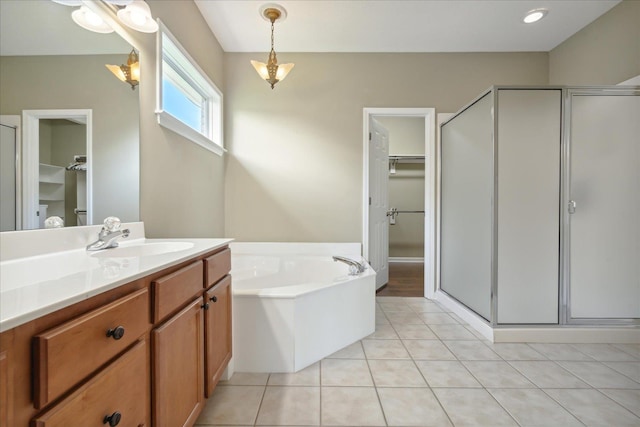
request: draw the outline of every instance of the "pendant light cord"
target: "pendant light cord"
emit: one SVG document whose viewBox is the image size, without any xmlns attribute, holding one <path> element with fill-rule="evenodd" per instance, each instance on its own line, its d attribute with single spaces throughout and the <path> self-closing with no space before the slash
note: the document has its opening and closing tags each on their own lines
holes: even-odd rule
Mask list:
<svg viewBox="0 0 640 427">
<path fill-rule="evenodd" d="M 275 20 L 271 20 L 271 51 L 274 51 L 274 26 Z"/>
</svg>

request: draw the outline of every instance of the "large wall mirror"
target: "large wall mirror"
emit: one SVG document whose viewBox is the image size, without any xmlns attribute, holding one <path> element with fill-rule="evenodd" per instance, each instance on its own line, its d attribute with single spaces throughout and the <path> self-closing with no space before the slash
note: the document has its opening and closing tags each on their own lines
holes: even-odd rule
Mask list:
<svg viewBox="0 0 640 427">
<path fill-rule="evenodd" d="M 0 112 L 2 153 L 1 172 L 2 190 L 1 207 L 2 231 L 43 228 L 45 218 L 53 216 L 62 217 L 66 226 L 99 224 L 106 216 L 115 215 L 125 222 L 139 221 L 139 109 L 138 90 L 119 80 L 107 69 L 106 64 L 124 65 L 133 47 L 116 33 L 101 34 L 88 31 L 75 24 L 70 16 L 74 8 L 46 0 L 0 1 Z"/>
</svg>

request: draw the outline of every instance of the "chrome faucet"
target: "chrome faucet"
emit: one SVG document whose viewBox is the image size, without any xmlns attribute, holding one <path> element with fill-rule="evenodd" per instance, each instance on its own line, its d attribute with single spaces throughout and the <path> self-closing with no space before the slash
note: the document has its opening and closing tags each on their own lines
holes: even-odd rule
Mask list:
<svg viewBox="0 0 640 427">
<path fill-rule="evenodd" d="M 333 256 L 333 260 L 336 262 L 341 262 L 347 264 L 349 267 L 349 275 L 358 275 L 366 270 L 366 266 L 364 262 L 359 262 L 349 258 L 341 256 Z"/>
<path fill-rule="evenodd" d="M 118 217 L 107 217 L 104 221 L 103 226 L 98 236 L 98 240 L 90 244 L 86 248 L 87 251 L 96 251 L 118 247 L 118 242 L 115 241 L 120 237 L 124 238 L 128 237 L 130 233 L 129 229 L 120 230 L 121 223 Z"/>
</svg>

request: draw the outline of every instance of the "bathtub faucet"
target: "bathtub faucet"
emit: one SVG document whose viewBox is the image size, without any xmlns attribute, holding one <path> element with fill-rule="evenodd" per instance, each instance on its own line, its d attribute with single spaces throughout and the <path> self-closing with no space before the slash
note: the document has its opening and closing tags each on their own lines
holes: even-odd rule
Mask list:
<svg viewBox="0 0 640 427">
<path fill-rule="evenodd" d="M 341 256 L 333 256 L 333 260 L 337 262 L 341 262 L 347 264 L 349 267 L 349 275 L 357 275 L 365 271 L 366 267 L 364 262 L 359 262 L 349 258 Z"/>
</svg>

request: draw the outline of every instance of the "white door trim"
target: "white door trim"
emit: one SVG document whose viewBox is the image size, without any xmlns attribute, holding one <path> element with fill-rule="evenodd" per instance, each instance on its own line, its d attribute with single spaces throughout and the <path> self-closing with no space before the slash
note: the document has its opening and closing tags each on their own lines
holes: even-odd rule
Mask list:
<svg viewBox="0 0 640 427">
<path fill-rule="evenodd" d="M 368 237 L 369 229 L 369 141 L 369 120 L 371 116 L 425 117 L 425 236 L 424 240 L 425 244 L 424 253 L 425 261 L 424 276 L 424 296 L 430 298 L 434 297 L 436 286 L 436 249 L 437 245 L 436 238 L 436 192 L 436 119 L 435 108 L 363 108 L 363 182 L 362 205 L 363 220 L 362 237 L 364 258 L 368 260 L 369 252 L 369 241 Z"/>
<path fill-rule="evenodd" d="M 23 170 L 22 183 L 23 195 L 22 224 L 24 229 L 37 229 L 39 225 L 37 213 L 39 202 L 38 198 L 39 190 L 39 120 L 44 119 L 63 119 L 74 120 L 86 124 L 87 186 L 87 224 L 93 224 L 92 215 L 93 208 L 92 195 L 93 170 L 92 165 L 92 109 L 53 109 L 51 110 L 23 110 L 23 135 L 22 142 Z"/>
<path fill-rule="evenodd" d="M 0 115 L 0 122 L 5 125 L 10 126 L 15 128 L 16 160 L 16 213 L 15 211 L 16 230 L 22 230 L 22 201 L 23 197 L 22 188 L 22 141 L 21 143 L 22 135 L 21 115 Z"/>
</svg>

